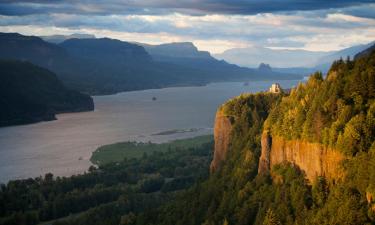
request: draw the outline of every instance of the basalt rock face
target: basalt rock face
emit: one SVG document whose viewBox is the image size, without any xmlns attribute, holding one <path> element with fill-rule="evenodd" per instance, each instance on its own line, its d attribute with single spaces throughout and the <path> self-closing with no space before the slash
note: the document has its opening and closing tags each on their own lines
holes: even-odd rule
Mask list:
<svg viewBox="0 0 375 225">
<path fill-rule="evenodd" d="M 223 160 L 224 161 L 229 148 L 232 128 L 231 122 L 229 117 L 225 115 L 222 109 L 219 109 L 216 114 L 215 120 L 214 131 L 215 146 L 213 159 L 210 166 L 210 171 L 213 172 L 217 170 L 220 166 Z"/>
<path fill-rule="evenodd" d="M 259 162 L 258 173 L 261 174 L 269 173 L 270 167 L 270 156 L 272 144 L 272 139 L 268 132 L 263 132 L 261 139 L 261 145 L 262 147 L 261 156 L 259 160 Z"/>
<path fill-rule="evenodd" d="M 323 176 L 330 181 L 335 181 L 339 180 L 344 176 L 344 172 L 341 167 L 341 163 L 345 156 L 338 151 L 318 143 L 311 143 L 300 140 L 285 140 L 284 138 L 276 136 L 272 136 L 264 131 L 262 137 L 262 151 L 259 164 L 258 172 L 261 174 L 268 173 L 273 166 L 284 162 L 288 162 L 298 166 L 301 170 L 305 172 L 307 178 L 310 182 L 314 182 L 317 176 Z"/>
</svg>

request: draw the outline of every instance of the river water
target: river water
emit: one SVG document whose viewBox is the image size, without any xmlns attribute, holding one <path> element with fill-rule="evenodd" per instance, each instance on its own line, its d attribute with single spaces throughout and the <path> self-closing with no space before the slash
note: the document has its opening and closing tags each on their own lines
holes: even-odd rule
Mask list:
<svg viewBox="0 0 375 225">
<path fill-rule="evenodd" d="M 58 120 L 27 125 L 0 128 L 0 184 L 12 179 L 35 177 L 50 172 L 59 176 L 66 176 L 85 172 L 91 164 L 89 160 L 92 152 L 101 145 L 122 141 L 143 141 L 162 142 L 212 133 L 215 113 L 218 106 L 230 98 L 245 92 L 255 92 L 268 90 L 273 81 L 252 82 L 247 85 L 237 82 L 213 83 L 206 86 L 196 87 L 180 87 L 127 92 L 111 95 L 94 97 L 95 111 L 91 112 L 61 114 L 57 116 Z M 279 81 L 282 87 L 292 87 L 300 81 Z"/>
</svg>

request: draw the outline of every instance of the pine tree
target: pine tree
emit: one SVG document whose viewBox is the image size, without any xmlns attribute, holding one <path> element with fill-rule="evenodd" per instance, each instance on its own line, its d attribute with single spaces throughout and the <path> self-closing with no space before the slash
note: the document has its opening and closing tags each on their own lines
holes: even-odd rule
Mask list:
<svg viewBox="0 0 375 225">
<path fill-rule="evenodd" d="M 263 222 L 263 225 L 281 225 L 281 223 L 279 219 L 278 219 L 276 214 L 274 213 L 272 209 L 268 209 L 267 213 Z"/>
</svg>

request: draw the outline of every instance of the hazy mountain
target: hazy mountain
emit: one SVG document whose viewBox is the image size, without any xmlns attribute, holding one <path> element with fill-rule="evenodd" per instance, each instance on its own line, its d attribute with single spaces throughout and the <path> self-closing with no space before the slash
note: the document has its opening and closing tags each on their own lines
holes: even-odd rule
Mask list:
<svg viewBox="0 0 375 225">
<path fill-rule="evenodd" d="M 65 50 L 57 45 L 46 42 L 41 39 L 41 38 L 33 36 L 26 36 L 15 33 L 0 33 L 0 58 L 7 59 L 16 59 L 29 61 L 47 68 L 52 68 L 61 63 L 67 61 L 69 57 Z"/>
<path fill-rule="evenodd" d="M 72 34 L 70 35 L 57 35 L 45 36 L 41 36 L 39 37 L 48 42 L 57 44 L 61 43 L 66 40 L 71 39 L 75 39 L 73 38 L 80 39 L 91 39 L 96 38 L 95 35 L 85 34 Z"/>
<path fill-rule="evenodd" d="M 196 46 L 192 43 L 188 42 L 182 42 L 180 43 L 170 43 L 166 44 L 156 45 L 141 44 L 152 57 L 155 61 L 160 62 L 175 64 L 198 69 L 205 70 L 221 70 L 219 71 L 227 70 L 231 70 L 231 72 L 238 71 L 236 72 L 254 72 L 253 70 L 249 71 L 249 68 L 242 68 L 236 65 L 227 63 L 223 60 L 217 60 L 216 58 L 212 57 L 210 53 L 206 51 L 199 51 Z"/>
<path fill-rule="evenodd" d="M 244 68 L 213 58 L 209 53 L 198 51 L 194 45 L 186 43 L 178 43 L 147 47 L 151 53 L 151 55 L 140 45 L 107 38 L 95 39 L 69 39 L 57 45 L 43 41 L 41 38 L 24 36 L 19 34 L 0 34 L 0 59 L 12 59 L 25 60 L 49 69 L 57 74 L 60 79 L 69 87 L 89 94 L 111 94 L 116 92 L 173 86 L 202 85 L 211 82 L 239 80 L 243 81 L 273 79 L 298 79 L 302 76 L 271 72 L 265 73 L 255 69 Z"/>
<path fill-rule="evenodd" d="M 307 76 L 317 71 L 317 69 L 312 67 L 313 68 L 301 67 L 296 67 L 282 68 L 278 68 L 272 67 L 273 71 L 282 73 L 293 74 L 299 74 L 305 76 Z"/>
<path fill-rule="evenodd" d="M 250 80 L 273 79 L 299 79 L 299 76 L 292 75 L 289 73 L 282 73 L 248 68 L 229 63 L 224 60 L 219 60 L 215 58 L 207 51 L 199 51 L 193 43 L 187 42 L 182 42 L 180 43 L 172 43 L 156 45 L 141 44 L 152 57 L 154 61 L 182 66 L 186 68 L 198 69 L 199 71 L 203 71 L 210 74 L 215 74 L 219 77 L 226 77 L 230 76 L 237 79 L 243 77 L 244 77 Z"/>
<path fill-rule="evenodd" d="M 39 67 L 27 62 L 0 60 L 0 103 L 1 107 L 0 114 L 0 126 L 15 125 L 55 119 L 55 113 L 83 111 L 94 110 L 94 104 L 91 97 L 68 89 L 58 79 L 55 74 L 43 68 Z"/>
<path fill-rule="evenodd" d="M 360 57 L 366 56 L 370 54 L 375 51 L 375 44 L 372 45 L 372 46 L 367 49 L 364 50 L 355 55 L 354 58 L 356 59 Z"/>
<path fill-rule="evenodd" d="M 205 51 L 200 51 L 195 47 L 193 43 L 189 42 L 182 42 L 178 43 L 172 43 L 156 45 L 141 44 L 152 57 L 156 60 L 163 60 L 164 56 L 166 58 L 174 57 L 181 58 L 191 58 L 210 59 L 212 58 L 209 52 Z"/>
<path fill-rule="evenodd" d="M 260 47 L 238 48 L 228 50 L 220 54 L 216 54 L 215 57 L 243 66 L 251 67 L 255 67 L 261 63 L 266 63 L 272 65 L 272 67 L 279 68 L 274 70 L 277 71 L 290 73 L 301 72 L 307 72 L 311 70 L 319 70 L 326 71 L 334 60 L 341 58 L 339 57 L 345 58 L 348 56 L 352 57 L 356 54 L 371 46 L 373 43 L 354 46 L 337 51 L 320 52 L 301 50 L 283 50 Z"/>
<path fill-rule="evenodd" d="M 311 67 L 283 68 L 274 68 L 274 71 L 287 73 L 296 74 L 308 75 L 315 72 L 316 71 L 321 71 L 324 73 L 326 73 L 330 67 L 333 61 L 337 60 L 341 58 L 345 59 L 349 56 L 352 59 L 358 54 L 363 51 L 367 49 L 372 50 L 368 47 L 373 46 L 374 42 L 370 42 L 372 43 L 361 45 L 359 45 L 347 48 L 337 51 L 333 51 L 328 54 L 317 59 L 315 59 L 315 65 Z"/>
<path fill-rule="evenodd" d="M 272 69 L 270 65 L 268 64 L 262 63 L 258 66 L 258 70 L 261 71 L 272 71 Z"/>
<path fill-rule="evenodd" d="M 341 58 L 345 59 L 349 56 L 351 58 L 352 58 L 357 54 L 367 49 L 372 46 L 375 43 L 373 42 L 370 43 L 361 45 L 358 45 L 343 49 L 338 51 L 334 51 L 329 54 L 318 59 L 314 68 L 318 70 L 325 71 L 327 71 L 331 65 L 333 61 L 337 60 Z"/>
<path fill-rule="evenodd" d="M 271 65 L 274 67 L 279 67 L 283 68 L 288 67 L 311 67 L 316 65 L 318 59 L 328 54 L 329 53 L 323 52 L 317 52 L 302 50 L 285 50 L 273 49 L 262 47 L 255 47 L 243 48 L 237 48 L 228 50 L 220 54 L 215 54 L 214 56 L 219 59 L 223 59 L 231 63 L 234 63 L 241 66 L 253 67 L 257 67 L 261 63 L 266 63 Z"/>
<path fill-rule="evenodd" d="M 136 63 L 144 63 L 152 61 L 150 55 L 146 52 L 144 48 L 138 45 L 133 44 L 117 40 L 106 38 L 99 39 L 69 39 L 58 45 L 63 48 L 72 56 L 82 59 L 92 61 L 99 63 L 122 65 L 129 65 Z"/>
</svg>

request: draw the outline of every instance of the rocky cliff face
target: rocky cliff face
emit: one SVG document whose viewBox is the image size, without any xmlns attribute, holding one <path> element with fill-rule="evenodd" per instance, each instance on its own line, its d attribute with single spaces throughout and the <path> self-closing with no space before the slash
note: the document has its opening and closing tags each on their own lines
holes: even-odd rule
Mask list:
<svg viewBox="0 0 375 225">
<path fill-rule="evenodd" d="M 317 143 L 311 143 L 299 140 L 286 140 L 281 137 L 275 136 L 273 137 L 265 131 L 262 136 L 262 151 L 259 163 L 258 171 L 260 174 L 269 172 L 274 165 L 284 162 L 289 162 L 299 167 L 306 174 L 306 178 L 311 182 L 314 182 L 317 176 L 323 176 L 332 182 L 341 179 L 344 174 L 340 164 L 344 157 L 339 151 L 329 148 Z"/>
<path fill-rule="evenodd" d="M 268 132 L 263 132 L 261 139 L 261 145 L 262 147 L 261 156 L 259 160 L 258 174 L 264 174 L 269 172 L 270 168 L 270 156 L 272 144 L 272 139 Z"/>
<path fill-rule="evenodd" d="M 223 110 L 219 108 L 219 109 L 216 114 L 215 120 L 214 131 L 215 146 L 213 159 L 210 166 L 210 171 L 213 172 L 219 168 L 221 163 L 225 158 L 229 148 L 231 132 L 232 128 L 231 122 L 229 117 L 224 114 Z"/>
</svg>

